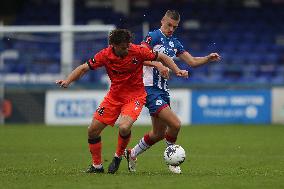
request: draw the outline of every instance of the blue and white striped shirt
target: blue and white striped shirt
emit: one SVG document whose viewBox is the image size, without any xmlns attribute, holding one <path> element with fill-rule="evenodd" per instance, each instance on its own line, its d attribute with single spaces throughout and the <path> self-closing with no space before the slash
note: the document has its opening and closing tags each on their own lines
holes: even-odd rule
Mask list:
<svg viewBox="0 0 284 189">
<path fill-rule="evenodd" d="M 174 58 L 181 54 L 185 51 L 183 46 L 177 38 L 173 37 L 172 36 L 168 37 L 165 36 L 160 29 L 159 29 L 148 33 L 148 34 L 142 42 L 142 44 L 146 45 L 151 49 L 154 51 L 166 54 L 167 55 L 172 58 Z M 160 75 L 158 70 L 155 68 L 147 66 L 143 66 L 143 81 L 145 86 L 153 86 L 165 91 L 168 91 L 168 84 L 167 79 L 165 79 Z"/>
</svg>

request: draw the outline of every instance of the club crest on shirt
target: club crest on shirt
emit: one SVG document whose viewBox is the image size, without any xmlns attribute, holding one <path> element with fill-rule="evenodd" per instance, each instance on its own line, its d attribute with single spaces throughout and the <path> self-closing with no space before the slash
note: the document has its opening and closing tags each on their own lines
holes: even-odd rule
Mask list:
<svg viewBox="0 0 284 189">
<path fill-rule="evenodd" d="M 135 56 L 132 60 L 133 65 L 134 64 L 137 64 L 138 62 L 137 58 Z"/>
<path fill-rule="evenodd" d="M 157 106 L 162 105 L 162 100 L 157 100 L 156 103 Z"/>
<path fill-rule="evenodd" d="M 135 100 L 135 104 L 138 108 L 140 106 L 140 102 L 137 100 L 136 102 Z"/>
</svg>

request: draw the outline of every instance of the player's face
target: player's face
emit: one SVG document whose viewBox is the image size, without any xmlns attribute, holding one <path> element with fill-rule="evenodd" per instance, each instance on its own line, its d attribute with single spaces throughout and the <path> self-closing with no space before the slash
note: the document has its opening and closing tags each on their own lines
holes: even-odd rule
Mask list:
<svg viewBox="0 0 284 189">
<path fill-rule="evenodd" d="M 177 29 L 179 22 L 179 21 L 174 20 L 167 16 L 164 16 L 161 22 L 161 29 L 164 35 L 167 35 L 165 36 L 170 37 L 172 34 L 173 36 L 174 31 Z"/>
<path fill-rule="evenodd" d="M 130 43 L 122 43 L 117 45 L 115 44 L 112 45 L 114 49 L 116 55 L 122 57 L 126 56 L 128 54 L 129 44 Z"/>
</svg>

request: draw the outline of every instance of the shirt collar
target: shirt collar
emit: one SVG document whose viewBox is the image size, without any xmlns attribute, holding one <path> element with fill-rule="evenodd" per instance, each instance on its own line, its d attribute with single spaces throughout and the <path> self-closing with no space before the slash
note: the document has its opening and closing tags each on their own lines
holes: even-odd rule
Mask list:
<svg viewBox="0 0 284 189">
<path fill-rule="evenodd" d="M 161 29 L 159 29 L 160 33 L 167 39 L 170 39 L 171 37 L 172 36 L 168 37 L 161 31 Z"/>
</svg>

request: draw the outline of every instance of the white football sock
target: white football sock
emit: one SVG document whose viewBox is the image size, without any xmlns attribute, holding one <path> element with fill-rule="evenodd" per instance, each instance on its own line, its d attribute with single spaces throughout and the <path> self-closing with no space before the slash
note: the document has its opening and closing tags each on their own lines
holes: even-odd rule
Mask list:
<svg viewBox="0 0 284 189">
<path fill-rule="evenodd" d="M 100 169 L 104 166 L 101 164 L 97 165 L 93 164 L 93 167 L 97 169 Z"/>
<path fill-rule="evenodd" d="M 145 151 L 151 147 L 151 146 L 146 143 L 144 139 L 144 136 L 139 142 L 131 151 L 131 156 L 132 158 L 136 158 L 137 156 Z"/>
</svg>

